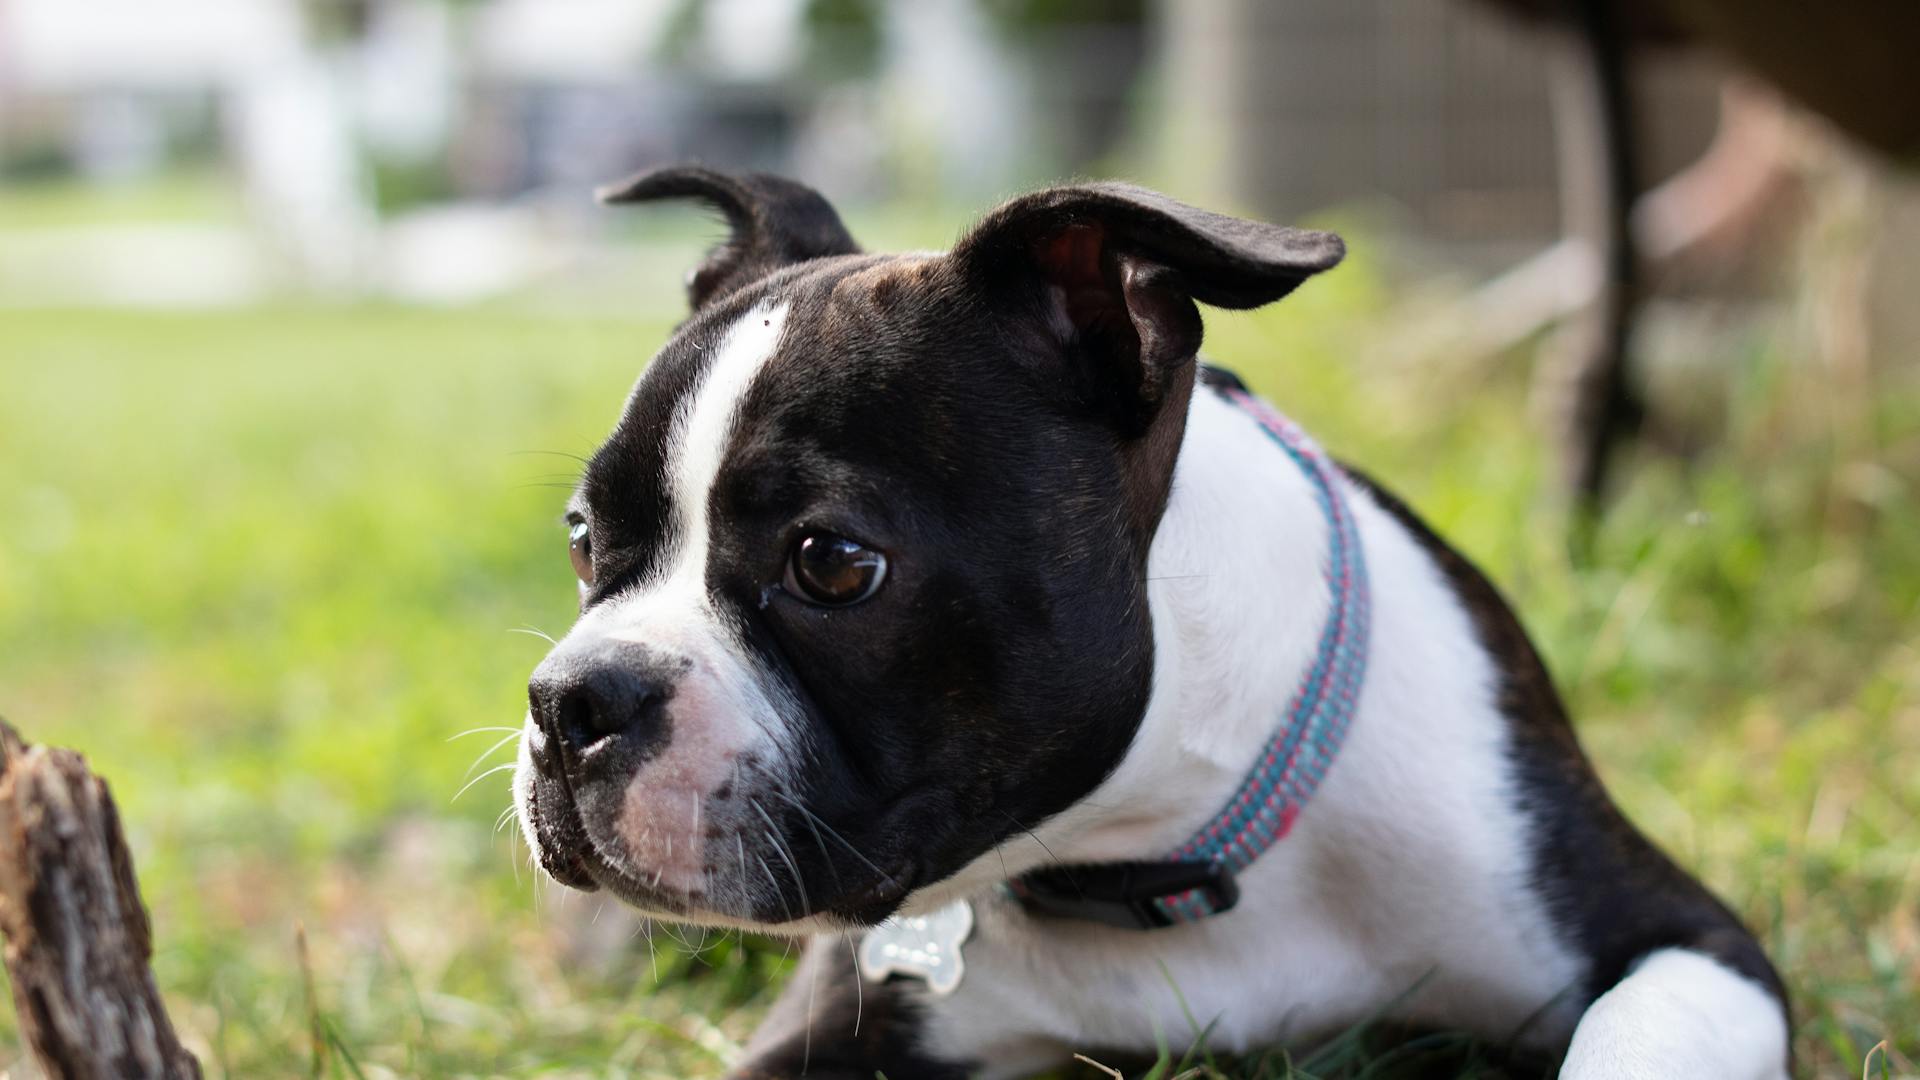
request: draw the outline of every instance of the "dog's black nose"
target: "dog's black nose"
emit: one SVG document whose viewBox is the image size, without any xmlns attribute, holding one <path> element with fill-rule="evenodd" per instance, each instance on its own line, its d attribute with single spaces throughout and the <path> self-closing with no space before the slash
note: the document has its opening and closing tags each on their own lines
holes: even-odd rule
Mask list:
<svg viewBox="0 0 1920 1080">
<path fill-rule="evenodd" d="M 660 731 L 668 693 L 663 682 L 654 676 L 643 659 L 616 647 L 603 647 L 582 653 L 554 653 L 536 669 L 529 683 L 529 702 L 536 723 L 548 738 L 576 755 L 610 737 L 627 736 L 645 740 Z"/>
</svg>

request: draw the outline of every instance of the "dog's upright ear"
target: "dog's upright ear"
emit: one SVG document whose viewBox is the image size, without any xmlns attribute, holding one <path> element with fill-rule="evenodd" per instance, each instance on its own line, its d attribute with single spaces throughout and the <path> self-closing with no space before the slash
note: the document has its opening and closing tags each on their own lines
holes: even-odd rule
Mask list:
<svg viewBox="0 0 1920 1080">
<path fill-rule="evenodd" d="M 1203 330 L 1195 302 L 1231 309 L 1254 308 L 1282 298 L 1310 276 L 1338 264 L 1345 250 L 1336 235 L 1233 218 L 1188 206 L 1158 193 L 1124 183 L 1103 182 L 1053 188 L 1012 200 L 992 212 L 961 239 L 952 253 L 973 289 L 988 294 L 999 308 L 1019 313 L 1042 346 L 1066 358 L 1071 383 L 1092 401 L 1112 411 L 1126 435 L 1144 435 L 1168 403 L 1183 408 Z"/>
<path fill-rule="evenodd" d="M 595 192 L 602 203 L 619 204 L 671 199 L 692 199 L 718 210 L 726 219 L 731 234 L 689 276 L 687 286 L 693 311 L 781 267 L 821 257 L 857 253 L 858 247 L 827 200 L 815 190 L 797 182 L 765 174 L 732 175 L 696 166 L 673 166 L 647 171 Z"/>
</svg>

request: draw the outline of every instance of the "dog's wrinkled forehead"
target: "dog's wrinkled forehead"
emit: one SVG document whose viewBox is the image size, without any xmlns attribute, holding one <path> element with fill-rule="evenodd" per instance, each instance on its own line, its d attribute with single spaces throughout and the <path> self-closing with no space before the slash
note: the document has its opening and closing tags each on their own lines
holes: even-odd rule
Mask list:
<svg viewBox="0 0 1920 1080">
<path fill-rule="evenodd" d="M 649 574 L 659 553 L 685 539 L 686 529 L 705 521 L 718 487 L 748 499 L 807 474 L 818 480 L 836 473 L 848 454 L 859 454 L 864 441 L 842 437 L 864 409 L 910 374 L 901 360 L 911 347 L 898 340 L 936 282 L 927 256 L 854 256 L 823 259 L 770 275 L 695 313 L 665 345 L 634 386 L 617 427 L 589 464 L 579 496 L 595 516 L 595 528 L 642 560 L 601 581 L 601 592 Z"/>
</svg>

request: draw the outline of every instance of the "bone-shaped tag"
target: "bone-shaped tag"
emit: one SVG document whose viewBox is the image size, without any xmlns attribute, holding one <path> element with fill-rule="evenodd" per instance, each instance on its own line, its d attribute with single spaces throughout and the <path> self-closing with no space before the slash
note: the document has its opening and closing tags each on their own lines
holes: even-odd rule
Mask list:
<svg viewBox="0 0 1920 1080">
<path fill-rule="evenodd" d="M 894 973 L 921 979 L 935 995 L 951 994 L 959 985 L 964 973 L 961 949 L 973 929 L 974 919 L 970 905 L 964 899 L 924 916 L 892 917 L 867 933 L 859 948 L 859 964 L 862 975 L 877 982 Z"/>
</svg>

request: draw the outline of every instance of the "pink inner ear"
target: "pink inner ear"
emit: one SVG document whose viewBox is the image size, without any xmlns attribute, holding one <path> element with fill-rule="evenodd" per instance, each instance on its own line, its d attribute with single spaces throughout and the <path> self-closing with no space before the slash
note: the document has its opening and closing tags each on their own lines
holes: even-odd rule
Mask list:
<svg viewBox="0 0 1920 1080">
<path fill-rule="evenodd" d="M 1068 226 L 1040 241 L 1035 250 L 1035 261 L 1047 279 L 1061 290 L 1065 315 L 1077 333 L 1103 328 L 1117 317 L 1125 318 L 1125 306 L 1103 265 L 1104 229 L 1091 223 Z"/>
<path fill-rule="evenodd" d="M 1036 253 L 1037 261 L 1051 280 L 1070 289 L 1076 285 L 1097 285 L 1101 276 L 1100 260 L 1103 244 L 1103 230 L 1094 225 L 1071 225 L 1042 240 Z"/>
</svg>

